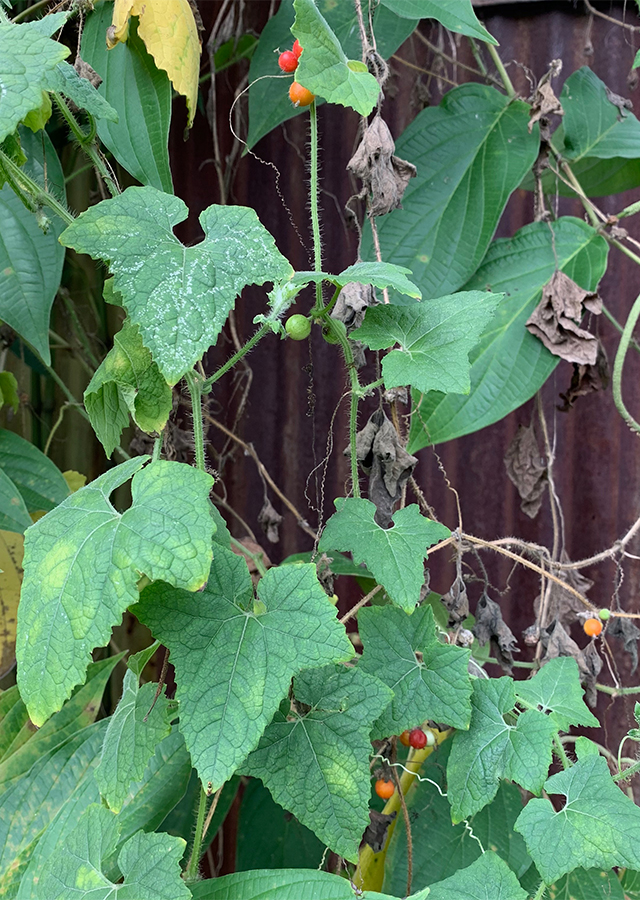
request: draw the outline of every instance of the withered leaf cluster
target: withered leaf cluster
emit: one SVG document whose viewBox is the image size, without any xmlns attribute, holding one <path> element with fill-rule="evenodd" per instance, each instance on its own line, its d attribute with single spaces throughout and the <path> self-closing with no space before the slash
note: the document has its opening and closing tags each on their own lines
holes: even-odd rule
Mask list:
<svg viewBox="0 0 640 900">
<path fill-rule="evenodd" d="M 262 508 L 258 516 L 258 521 L 268 541 L 272 543 L 278 543 L 279 539 L 279 526 L 283 518 L 275 509 L 267 497 L 265 499 Z"/>
<path fill-rule="evenodd" d="M 504 671 L 511 673 L 513 662 L 513 652 L 519 652 L 516 638 L 503 620 L 500 606 L 488 596 L 485 590 L 477 603 L 475 614 L 476 621 L 472 630 L 480 645 L 484 646 L 489 640 L 494 654 Z"/>
<path fill-rule="evenodd" d="M 504 461 L 508 477 L 516 487 L 521 498 L 521 510 L 533 519 L 539 511 L 547 485 L 547 466 L 538 445 L 533 424 L 532 422 L 528 427 L 520 425 L 516 434 L 505 454 Z"/>
<path fill-rule="evenodd" d="M 557 407 L 561 411 L 566 412 L 572 408 L 579 396 L 587 395 L 596 391 L 605 390 L 608 386 L 610 379 L 610 370 L 607 356 L 602 343 L 598 340 L 597 358 L 595 365 L 589 365 L 573 364 L 573 372 L 569 388 L 566 393 L 561 393 L 560 397 L 563 401 L 562 405 Z"/>
<path fill-rule="evenodd" d="M 365 131 L 361 142 L 346 168 L 363 181 L 363 195 L 369 198 L 368 212 L 372 216 L 383 215 L 401 206 L 402 197 L 411 178 L 416 176 L 416 168 L 413 164 L 394 156 L 395 144 L 388 127 L 380 115 L 376 115 Z"/>
<path fill-rule="evenodd" d="M 597 293 L 587 291 L 581 288 L 563 272 L 557 270 L 542 291 L 542 299 L 526 323 L 526 327 L 534 336 L 538 337 L 551 353 L 573 363 L 596 365 L 598 350 L 598 340 L 594 335 L 578 326 L 585 310 L 599 315 L 603 304 Z"/>
</svg>

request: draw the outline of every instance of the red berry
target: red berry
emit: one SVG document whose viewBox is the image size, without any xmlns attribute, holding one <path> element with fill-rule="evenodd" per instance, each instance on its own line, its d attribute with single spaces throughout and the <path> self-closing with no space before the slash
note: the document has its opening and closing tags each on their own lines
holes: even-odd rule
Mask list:
<svg viewBox="0 0 640 900">
<path fill-rule="evenodd" d="M 310 105 L 315 98 L 315 95 L 297 82 L 294 81 L 289 88 L 289 96 L 295 107 L 305 107 Z"/>
<path fill-rule="evenodd" d="M 409 745 L 415 749 L 422 749 L 426 746 L 428 741 L 426 733 L 420 728 L 418 727 L 411 730 L 409 736 Z"/>
<path fill-rule="evenodd" d="M 393 782 L 385 779 L 378 779 L 375 784 L 375 790 L 377 795 L 383 799 L 388 800 L 393 795 L 395 788 Z"/>
<path fill-rule="evenodd" d="M 410 731 L 405 729 L 399 736 L 400 743 L 409 748 L 410 744 Z"/>
<path fill-rule="evenodd" d="M 303 50 L 297 38 L 293 43 L 292 51 L 298 60 L 303 52 Z"/>
<path fill-rule="evenodd" d="M 286 73 L 293 73 L 298 65 L 298 58 L 293 51 L 283 51 L 278 58 L 278 64 L 282 71 Z"/>
</svg>

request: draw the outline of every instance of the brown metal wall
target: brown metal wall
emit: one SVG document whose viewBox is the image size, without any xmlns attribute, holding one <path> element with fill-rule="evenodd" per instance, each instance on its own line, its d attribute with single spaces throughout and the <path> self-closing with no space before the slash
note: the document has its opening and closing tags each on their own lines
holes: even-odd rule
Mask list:
<svg viewBox="0 0 640 900">
<path fill-rule="evenodd" d="M 617 415 L 609 392 L 580 398 L 571 413 L 555 412 L 558 395 L 568 387 L 572 367 L 562 362 L 544 390 L 544 401 L 557 448 L 556 482 L 566 521 L 566 550 L 573 559 L 599 552 L 621 536 L 638 516 L 640 480 L 640 443 Z M 305 478 L 324 455 L 330 423 L 346 384 L 338 351 L 315 334 L 310 344 L 266 338 L 248 359 L 255 375 L 240 433 L 253 443 L 275 481 L 315 526 L 317 519 L 304 496 Z M 588 65 L 617 93 L 633 98 L 627 80 L 639 37 L 599 18 L 593 19 L 570 2 L 493 4 L 483 1 L 478 13 L 499 41 L 503 61 L 519 60 L 538 80 L 554 57 L 565 64 L 560 82 L 580 66 Z M 550 546 L 552 537 L 548 500 L 533 522 L 520 512 L 518 495 L 505 475 L 502 458 L 520 423 L 529 423 L 533 407 L 531 401 L 499 424 L 437 448 L 440 458 L 461 499 L 464 530 L 489 539 L 511 534 Z M 339 271 L 355 260 L 356 237 L 346 229 L 340 210 L 353 191 L 345 170 L 356 140 L 359 117 L 341 108 L 324 106 L 319 110 L 322 152 L 322 173 L 333 196 L 323 195 L 325 269 Z M 188 143 L 182 143 L 183 121 L 176 121 L 171 145 L 176 190 L 193 211 L 180 236 L 187 241 L 200 240 L 197 213 L 220 199 L 214 174 L 211 130 L 200 113 Z M 311 261 L 300 245 L 276 191 L 273 169 L 247 156 L 240 167 L 231 202 L 252 205 L 295 267 L 305 269 Z M 255 152 L 279 168 L 281 192 L 308 242 L 305 162 L 306 120 L 301 115 L 259 142 Z M 432 104 L 440 99 L 436 78 L 394 61 L 383 114 L 397 137 L 416 113 L 417 82 L 430 90 Z M 230 501 L 255 531 L 264 491 L 254 463 L 239 452 L 222 476 Z M 640 269 L 614 249 L 601 288 L 606 305 L 623 321 L 640 287 Z M 501 602 L 507 620 L 517 636 L 531 621 L 538 580 L 532 572 L 516 571 Z M 443 521 L 452 528 L 457 525 L 454 496 L 447 488 L 433 451 L 422 450 L 416 476 Z M 325 481 L 325 510 L 330 515 L 333 497 L 343 495 L 348 469 L 341 452 L 346 443 L 347 405 L 343 399 L 334 420 L 334 443 Z M 285 514 L 280 545 L 266 547 L 276 562 L 287 554 L 310 548 L 310 540 L 272 494 L 272 503 Z M 516 191 L 500 227 L 500 235 L 509 235 L 532 220 L 532 195 Z M 237 305 L 237 327 L 243 339 L 252 334 L 252 317 L 263 309 L 264 294 L 250 288 Z M 236 77 L 234 69 L 220 77 L 218 124 L 225 153 L 230 149 L 226 115 Z M 617 701 L 606 714 L 608 741 L 613 747 L 629 725 L 632 702 Z M 589 573 L 596 583 L 590 594 L 596 605 L 610 605 L 614 564 L 607 563 Z M 435 55 L 414 37 L 401 48 L 397 55 L 428 72 L 436 68 Z M 640 412 L 639 354 L 630 353 L 625 373 L 627 403 L 637 416 Z M 637 598 L 640 569 L 633 560 L 625 561 L 621 600 L 628 609 L 640 610 Z M 466 63 L 474 64 L 463 39 L 450 40 L 423 22 L 424 33 Z M 227 423 L 233 407 L 230 377 L 214 393 L 212 410 Z M 245 5 L 246 22 L 259 32 L 271 8 L 269 0 L 254 0 Z M 504 590 L 511 566 L 505 561 L 485 556 L 492 583 Z M 432 586 L 443 593 L 450 584 L 451 568 L 443 558 L 434 560 Z M 615 330 L 602 316 L 598 328 L 611 361 L 618 343 Z M 617 211 L 640 195 L 638 191 L 601 201 L 605 212 Z M 513 63 L 508 67 L 517 89 L 526 97 L 531 92 L 523 68 Z M 200 2 L 206 37 L 221 5 L 217 2 Z M 640 678 L 631 675 L 616 643 L 613 648 L 624 684 Z M 467 80 L 464 70 L 449 65 L 439 73 L 460 82 Z M 561 212 L 582 216 L 581 205 L 562 200 Z M 622 18 L 623 4 L 598 4 L 606 13 Z M 629 232 L 640 239 L 637 219 L 627 219 Z M 471 585 L 472 609 L 481 587 Z M 222 437 L 212 430 L 210 437 L 219 449 Z M 626 20 L 639 24 L 628 4 Z M 232 527 L 239 538 L 244 532 L 237 523 Z M 640 554 L 640 541 L 627 549 Z M 212 352 L 210 365 L 223 357 Z M 314 398 L 313 415 L 309 403 L 310 389 Z"/>
</svg>

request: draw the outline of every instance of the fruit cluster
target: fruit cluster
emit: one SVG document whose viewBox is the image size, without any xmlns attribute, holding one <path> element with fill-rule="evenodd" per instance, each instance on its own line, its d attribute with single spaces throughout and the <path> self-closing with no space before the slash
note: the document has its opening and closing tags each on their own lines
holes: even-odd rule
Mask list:
<svg viewBox="0 0 640 900">
<path fill-rule="evenodd" d="M 289 74 L 293 73 L 297 68 L 299 59 L 303 51 L 298 40 L 296 39 L 291 50 L 287 50 L 280 53 L 278 60 L 278 65 L 283 72 Z M 289 88 L 289 96 L 294 106 L 299 107 L 309 106 L 315 98 L 315 95 L 296 81 L 294 81 Z"/>
<path fill-rule="evenodd" d="M 426 732 L 419 726 L 410 730 L 406 730 L 401 733 L 399 737 L 400 742 L 405 746 L 417 749 L 422 749 L 426 746 L 433 746 L 435 742 L 434 734 L 430 731 Z"/>
</svg>

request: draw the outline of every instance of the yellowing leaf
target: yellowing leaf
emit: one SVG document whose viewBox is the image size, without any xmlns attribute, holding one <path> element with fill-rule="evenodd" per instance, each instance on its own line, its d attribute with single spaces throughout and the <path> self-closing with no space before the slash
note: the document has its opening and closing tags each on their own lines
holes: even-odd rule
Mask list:
<svg viewBox="0 0 640 900">
<path fill-rule="evenodd" d="M 21 534 L 5 531 L 0 531 L 0 597 L 0 675 L 4 674 L 13 664 L 15 657 L 16 623 L 17 609 L 22 580 L 22 564 L 24 548 L 24 540 Z"/>
<path fill-rule="evenodd" d="M 188 0 L 115 0 L 112 24 L 107 33 L 107 47 L 112 50 L 119 41 L 126 42 L 128 35 L 130 16 L 139 16 L 138 32 L 158 67 L 167 73 L 176 91 L 186 97 L 188 109 L 188 127 L 192 124 L 195 113 L 197 97 L 200 59 L 200 43 L 197 26 Z"/>
<path fill-rule="evenodd" d="M 87 480 L 86 476 L 74 470 L 68 470 L 62 473 L 71 493 L 74 493 L 81 488 L 85 486 Z"/>
</svg>

